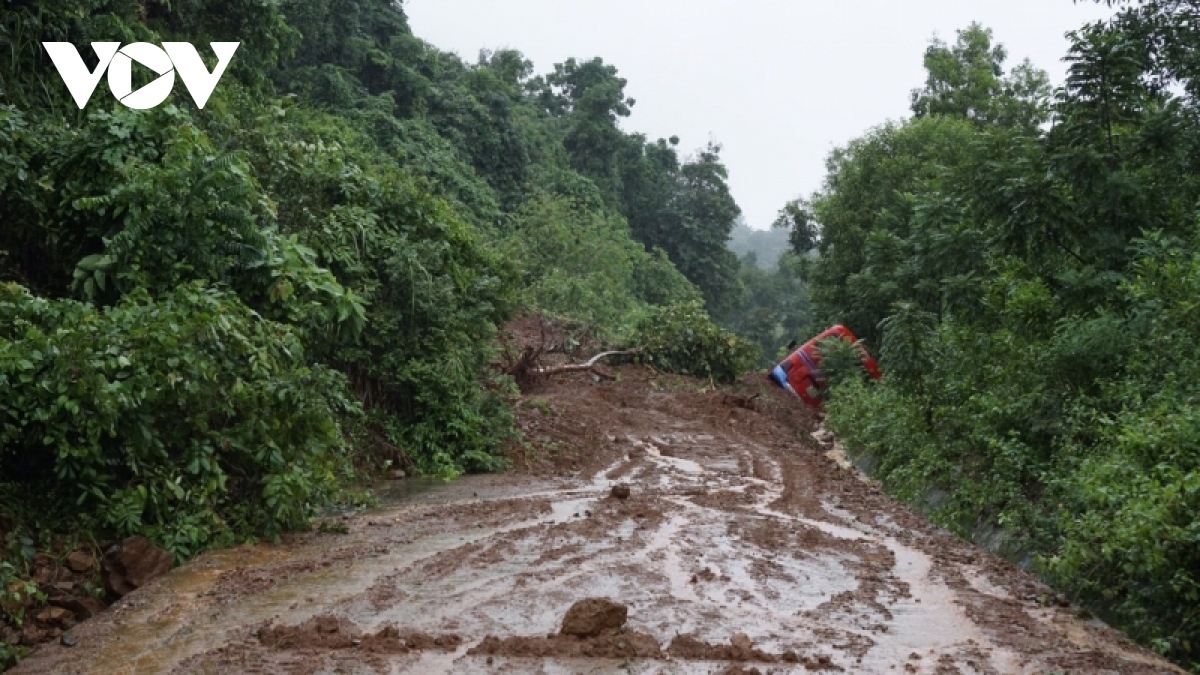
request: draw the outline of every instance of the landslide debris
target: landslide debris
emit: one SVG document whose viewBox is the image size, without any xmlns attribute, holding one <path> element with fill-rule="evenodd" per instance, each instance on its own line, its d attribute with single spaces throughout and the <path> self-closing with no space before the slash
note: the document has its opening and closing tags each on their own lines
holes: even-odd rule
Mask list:
<svg viewBox="0 0 1200 675">
<path fill-rule="evenodd" d="M 263 626 L 255 634 L 262 645 L 277 650 L 321 651 L 355 649 L 373 653 L 394 654 L 431 650 L 451 652 L 459 648 L 463 641 L 460 636 L 453 634 L 435 636 L 419 631 L 404 631 L 394 626 L 388 626 L 373 634 L 365 634 L 355 623 L 344 618 L 328 616 L 317 616 L 297 626 Z"/>
<path fill-rule="evenodd" d="M 647 634 L 623 629 L 628 617 L 628 606 L 606 598 L 589 598 L 574 603 L 564 615 L 560 633 L 539 637 L 511 637 L 503 640 L 489 635 L 476 647 L 469 651 L 468 655 L 502 656 L 523 658 L 536 657 L 645 658 L 662 658 L 662 650 L 656 639 Z"/>
<path fill-rule="evenodd" d="M 571 635 L 581 637 L 594 637 L 605 631 L 619 629 L 627 622 L 629 608 L 606 598 L 589 598 L 575 603 L 564 616 L 561 631 L 562 635 Z"/>
</svg>

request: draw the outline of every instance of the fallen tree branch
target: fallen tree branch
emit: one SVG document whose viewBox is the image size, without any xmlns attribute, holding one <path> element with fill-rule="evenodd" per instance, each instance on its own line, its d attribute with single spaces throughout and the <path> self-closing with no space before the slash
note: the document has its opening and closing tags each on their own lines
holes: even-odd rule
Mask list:
<svg viewBox="0 0 1200 675">
<path fill-rule="evenodd" d="M 600 361 L 606 358 L 616 356 L 632 356 L 638 352 L 620 351 L 609 351 L 597 355 L 585 363 L 564 365 L 547 368 L 539 368 L 534 371 L 538 376 L 551 376 L 565 373 L 590 371 L 603 378 L 611 380 L 617 379 L 612 374 L 596 369 Z"/>
</svg>

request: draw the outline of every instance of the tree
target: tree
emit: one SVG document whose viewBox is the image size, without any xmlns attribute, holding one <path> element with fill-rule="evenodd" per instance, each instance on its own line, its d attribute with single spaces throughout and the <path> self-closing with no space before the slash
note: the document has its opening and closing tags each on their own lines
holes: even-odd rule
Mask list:
<svg viewBox="0 0 1200 675">
<path fill-rule="evenodd" d="M 531 81 L 528 86 L 538 102 L 550 115 L 563 118 L 567 124 L 563 145 L 569 154 L 572 168 L 595 181 L 606 195 L 615 198 L 618 190 L 616 157 L 623 144 L 624 136 L 618 126 L 618 118 L 629 116 L 635 101 L 624 94 L 626 80 L 619 77 L 617 69 L 598 58 L 582 63 L 573 58 L 555 66 L 554 72 Z"/>
<path fill-rule="evenodd" d="M 948 115 L 964 117 L 980 125 L 1035 126 L 1048 120 L 1049 81 L 1046 73 L 1035 68 L 1026 60 L 1005 77 L 1003 67 L 1008 54 L 1002 45 L 993 45 L 993 31 L 973 22 L 968 28 L 958 31 L 957 44 L 950 46 L 935 37 L 925 54 L 924 64 L 928 74 L 925 86 L 912 92 L 912 110 L 915 116 Z"/>
<path fill-rule="evenodd" d="M 819 323 L 844 323 L 859 335 L 878 347 L 880 321 L 891 314 L 894 303 L 908 301 L 939 315 L 948 309 L 952 299 L 940 276 L 964 276 L 980 265 L 977 234 L 963 227 L 955 216 L 959 205 L 945 200 L 936 208 L 922 208 L 921 196 L 934 191 L 947 168 L 959 165 L 968 157 L 974 126 L 960 118 L 939 116 L 900 123 L 887 123 L 833 153 L 827 162 L 828 175 L 824 188 L 807 203 L 793 202 L 780 217 L 793 224 L 792 241 L 795 253 L 803 258 L 813 249 L 820 255 L 802 264 L 803 276 L 809 284 Z"/>
</svg>

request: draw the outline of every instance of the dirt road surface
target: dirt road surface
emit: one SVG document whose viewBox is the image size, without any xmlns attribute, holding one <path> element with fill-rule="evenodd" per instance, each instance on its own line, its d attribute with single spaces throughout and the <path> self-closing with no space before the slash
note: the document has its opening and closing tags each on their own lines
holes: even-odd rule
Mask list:
<svg viewBox="0 0 1200 675">
<path fill-rule="evenodd" d="M 854 471 L 838 465 L 810 435 L 816 419 L 758 378 L 747 379 L 733 393 L 627 366 L 613 383 L 584 374 L 557 379 L 524 396 L 518 410 L 527 441 L 510 475 L 468 478 L 445 486 L 403 481 L 395 488 L 415 493 L 371 512 L 333 521 L 348 532 L 302 535 L 278 545 L 250 546 L 208 554 L 131 594 L 100 616 L 71 630 L 77 646 L 43 645 L 15 673 L 810 673 L 1181 673 L 1064 601 L 1031 575 L 930 525 L 912 510 L 893 501 Z M 559 635 L 565 613 L 579 600 L 608 598 L 628 609 L 625 626 L 589 637 Z M 616 485 L 629 487 L 628 499 L 611 496 Z"/>
</svg>

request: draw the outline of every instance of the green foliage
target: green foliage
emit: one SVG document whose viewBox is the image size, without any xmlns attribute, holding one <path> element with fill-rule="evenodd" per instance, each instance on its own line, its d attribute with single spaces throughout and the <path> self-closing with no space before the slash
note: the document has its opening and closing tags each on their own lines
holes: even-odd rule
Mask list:
<svg viewBox="0 0 1200 675">
<path fill-rule="evenodd" d="M 31 603 L 44 600 L 45 596 L 39 589 L 36 583 L 30 580 L 21 579 L 16 567 L 7 561 L 0 561 L 0 612 L 5 622 L 17 627 L 22 625 L 26 615 L 26 611 Z M 7 661 L 4 651 L 0 651 L 0 665 L 5 665 Z M 8 647 L 3 642 L 0 646 Z"/>
<path fill-rule="evenodd" d="M 922 310 L 912 303 L 905 302 L 898 305 L 894 314 L 881 322 L 880 327 L 884 333 L 881 354 L 881 363 L 883 369 L 898 380 L 919 383 L 932 364 L 933 356 L 928 350 L 928 343 L 936 324 L 936 317 L 932 314 Z"/>
<path fill-rule="evenodd" d="M 659 140 L 658 144 L 629 148 L 623 186 L 625 211 L 635 236 L 649 248 L 663 250 L 679 270 L 702 291 L 709 311 L 716 315 L 729 311 L 736 305 L 741 295 L 737 277 L 739 262 L 727 245 L 740 212 L 727 187 L 727 171 L 720 160 L 721 146 L 710 144 L 689 161 L 679 164 L 673 147 Z"/>
<path fill-rule="evenodd" d="M 938 446 L 927 425 L 922 402 L 914 399 L 895 387 L 883 386 L 869 386 L 857 379 L 851 379 L 836 389 L 825 405 L 829 426 L 856 458 L 865 457 L 873 459 L 872 474 L 882 480 L 890 493 L 903 500 L 928 506 L 926 495 L 953 471 L 951 462 L 938 453 Z M 935 518 L 944 522 L 936 512 Z"/>
<path fill-rule="evenodd" d="M 709 310 L 716 315 L 733 307 L 740 297 L 737 281 L 738 260 L 726 247 L 740 210 L 729 192 L 727 171 L 719 158 L 720 145 L 710 144 L 682 163 L 676 151 L 677 138 L 648 142 L 644 136 L 623 134 L 617 120 L 630 115 L 634 101 L 624 96 L 625 80 L 619 77 L 616 68 L 597 59 L 583 63 L 573 60 L 558 65 L 553 73 L 527 81 L 524 85 L 560 136 L 567 165 L 589 180 L 605 206 L 624 215 L 635 238 L 651 251 L 661 250 L 684 276 L 702 292 Z M 552 182 L 557 193 L 579 199 L 583 188 L 575 181 L 562 186 L 562 174 L 555 174 Z"/>
<path fill-rule="evenodd" d="M 1195 515 L 1200 507 L 1200 394 L 1196 386 L 1200 365 L 1193 348 L 1200 336 L 1196 307 L 1200 289 L 1200 259 L 1194 238 L 1184 242 L 1151 237 L 1137 244 L 1142 257 L 1133 264 L 1134 278 L 1122 287 L 1134 305 L 1143 331 L 1153 338 L 1130 344 L 1125 378 L 1106 381 L 1099 396 L 1111 406 L 1084 408 L 1075 422 L 1081 433 L 1063 449 L 1074 471 L 1059 478 L 1056 486 L 1067 501 L 1062 518 L 1063 546 L 1046 562 L 1049 570 L 1076 593 L 1118 617 L 1132 632 L 1168 655 L 1195 655 L 1200 621 L 1195 609 L 1200 603 L 1200 524 Z"/>
<path fill-rule="evenodd" d="M 0 624 L 6 624 L 18 628 L 22 626 L 27 612 L 30 607 L 45 600 L 45 596 L 39 589 L 35 582 L 22 578 L 17 567 L 6 561 L 0 559 Z M 0 640 L 0 669 L 6 669 L 16 664 L 24 654 L 25 650 L 4 640 Z"/>
<path fill-rule="evenodd" d="M 825 377 L 828 389 L 836 389 L 851 380 L 864 380 L 868 375 L 862 364 L 862 360 L 860 354 L 861 342 L 853 343 L 843 339 L 834 337 L 820 341 L 817 346 L 821 354 L 821 370 Z"/>
<path fill-rule="evenodd" d="M 711 320 L 698 301 L 654 310 L 636 326 L 632 345 L 642 351 L 645 360 L 655 367 L 665 371 L 728 383 L 733 381 L 756 366 L 760 356 L 756 347 L 738 336 L 721 329 Z"/>
<path fill-rule="evenodd" d="M 824 190 L 784 211 L 797 254 L 815 248 L 820 256 L 803 267 L 818 317 L 842 320 L 880 347 L 885 376 L 881 386 L 864 386 L 855 379 L 837 386 L 828 409 L 830 424 L 894 494 L 927 508 L 935 520 L 966 537 L 1001 528 L 1007 537 L 1004 553 L 1037 563 L 1050 580 L 1146 644 L 1192 668 L 1200 667 L 1200 551 L 1195 514 L 1200 504 L 1200 398 L 1196 298 L 1200 296 L 1200 264 L 1196 209 L 1200 201 L 1200 124 L 1197 118 L 1194 11 L 1187 3 L 1147 2 L 1126 7 L 1110 22 L 1089 25 L 1072 34 L 1067 85 L 1053 97 L 1054 124 L 1042 129 L 1041 85 L 1029 70 L 1002 77 L 1003 52 L 978 25 L 963 31 L 953 48 L 936 42 L 927 53 L 928 84 L 914 95 L 915 120 L 885 125 L 833 154 Z"/>
<path fill-rule="evenodd" d="M 156 301 L 140 293 L 105 311 L 70 301 L 38 300 L 16 285 L 0 287 L 0 384 L 7 393 L 0 407 L 0 474 L 31 492 L 51 488 L 83 508 L 98 525 L 119 535 L 142 534 L 162 543 L 179 558 L 187 558 L 214 542 L 253 535 L 273 536 L 306 523 L 311 512 L 338 483 L 342 437 L 333 416 L 354 412 L 340 376 L 320 366 L 308 367 L 298 336 L 286 327 L 260 319 L 229 294 L 192 283 Z"/>
<path fill-rule="evenodd" d="M 928 74 L 925 87 L 912 93 L 912 110 L 916 116 L 960 116 L 981 125 L 993 125 L 1034 127 L 1048 120 L 1050 89 L 1046 73 L 1033 67 L 1028 60 L 1015 68 L 1008 77 L 1004 76 L 1003 65 L 1008 55 L 1003 45 L 992 45 L 993 31 L 973 22 L 967 29 L 959 31 L 956 44 L 950 47 L 936 38 L 925 52 L 924 64 Z"/>
<path fill-rule="evenodd" d="M 925 201 L 925 196 L 935 192 L 945 171 L 967 160 L 975 126 L 962 119 L 936 116 L 899 124 L 887 123 L 833 153 L 826 164 L 830 173 L 825 189 L 806 204 L 785 210 L 786 221 L 798 226 L 792 231 L 797 255 L 806 255 L 813 220 L 821 224 L 817 259 L 806 259 L 801 269 L 809 287 L 819 324 L 843 323 L 873 347 L 879 345 L 879 324 L 899 301 L 916 302 L 923 310 L 937 313 L 974 308 L 977 296 L 976 277 L 981 266 L 980 235 L 962 225 L 955 200 Z"/>
<path fill-rule="evenodd" d="M 522 284 L 532 305 L 548 312 L 596 325 L 612 334 L 619 334 L 649 311 L 648 305 L 665 305 L 699 299 L 696 289 L 660 255 L 648 254 L 640 243 L 633 240 L 624 221 L 618 217 L 560 197 L 545 197 L 529 201 L 516 215 L 505 244 L 506 253 L 514 260 L 520 261 L 524 271 Z"/>
</svg>

